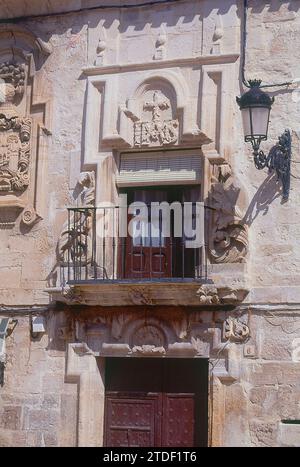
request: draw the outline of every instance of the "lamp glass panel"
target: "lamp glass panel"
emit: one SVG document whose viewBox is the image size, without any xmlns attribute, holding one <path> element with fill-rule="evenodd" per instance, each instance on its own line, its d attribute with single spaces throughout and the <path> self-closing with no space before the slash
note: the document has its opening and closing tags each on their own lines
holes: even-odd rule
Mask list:
<svg viewBox="0 0 300 467">
<path fill-rule="evenodd" d="M 267 137 L 268 126 L 270 109 L 263 107 L 249 107 L 242 110 L 242 115 L 244 131 L 245 137 L 262 136 Z"/>
<path fill-rule="evenodd" d="M 252 136 L 251 126 L 250 115 L 250 108 L 246 108 L 241 110 L 242 114 L 243 123 L 244 133 L 245 137 Z"/>
<path fill-rule="evenodd" d="M 268 127 L 270 109 L 269 108 L 261 107 L 253 107 L 249 110 L 251 111 L 252 119 L 252 135 L 254 136 L 258 136 L 258 135 L 267 137 Z"/>
</svg>

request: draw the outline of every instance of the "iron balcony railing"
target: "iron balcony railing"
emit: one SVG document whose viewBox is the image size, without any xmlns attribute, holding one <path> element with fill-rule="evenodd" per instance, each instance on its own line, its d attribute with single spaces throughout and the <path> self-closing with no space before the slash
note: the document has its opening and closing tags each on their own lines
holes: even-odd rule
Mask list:
<svg viewBox="0 0 300 467">
<path fill-rule="evenodd" d="M 207 281 L 207 252 L 205 240 L 207 236 L 206 229 L 201 226 L 203 238 L 196 242 L 195 236 L 188 236 L 184 230 L 185 214 L 183 203 L 178 203 L 181 207 L 182 224 L 183 234 L 175 237 L 175 213 L 171 211 L 168 236 L 164 234 L 162 214 L 157 217 L 157 222 L 153 224 L 152 219 L 142 221 L 134 219 L 128 212 L 127 206 L 116 206 L 68 208 L 68 225 L 63 235 L 60 246 L 61 256 L 61 282 L 70 284 L 91 282 L 142 281 Z M 191 203 L 189 214 L 190 229 L 196 229 L 196 203 Z M 207 208 L 203 207 L 200 222 L 207 226 Z"/>
</svg>

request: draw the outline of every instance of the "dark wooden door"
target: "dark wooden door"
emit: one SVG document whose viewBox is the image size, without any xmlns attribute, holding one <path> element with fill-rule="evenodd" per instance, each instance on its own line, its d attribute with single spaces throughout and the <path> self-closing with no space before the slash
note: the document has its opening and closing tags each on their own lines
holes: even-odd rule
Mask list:
<svg viewBox="0 0 300 467">
<path fill-rule="evenodd" d="M 132 359 L 113 358 L 107 359 L 106 372 L 105 421 L 105 445 L 111 447 L 123 446 L 132 447 L 194 447 L 207 445 L 208 416 L 207 411 L 208 385 L 208 366 L 206 360 L 194 359 Z"/>
<path fill-rule="evenodd" d="M 170 216 L 170 236 L 163 237 L 162 219 L 156 219 L 156 222 L 151 223 L 151 212 L 149 207 L 148 212 L 148 217 L 142 222 L 133 219 L 134 215 L 132 214 L 128 216 L 128 226 L 132 225 L 130 231 L 134 231 L 141 235 L 134 237 L 128 235 L 125 240 L 122 249 L 120 249 L 119 266 L 122 278 L 137 279 L 184 278 L 195 277 L 195 272 L 200 263 L 199 250 L 185 248 L 186 236 L 174 237 L 174 217 L 172 212 Z M 196 202 L 200 200 L 200 187 L 165 186 L 160 188 L 154 187 L 135 188 L 126 190 L 128 205 L 134 202 L 142 202 L 149 206 L 153 202 L 159 203 L 164 202 L 171 204 L 174 202 L 184 203 L 185 202 Z"/>
<path fill-rule="evenodd" d="M 127 236 L 126 244 L 125 265 L 125 277 L 138 279 L 149 278 L 158 279 L 164 277 L 171 277 L 171 271 L 170 248 L 171 247 L 170 238 L 162 237 L 162 230 L 161 219 L 157 219 L 157 222 L 152 223 L 150 206 L 152 202 L 157 202 L 168 201 L 167 192 L 164 190 L 137 189 L 131 192 L 131 198 L 130 202 L 144 202 L 148 209 L 148 216 L 142 220 L 135 220 L 133 215 L 128 215 L 128 225 L 131 225 L 131 231 L 135 236 Z"/>
</svg>

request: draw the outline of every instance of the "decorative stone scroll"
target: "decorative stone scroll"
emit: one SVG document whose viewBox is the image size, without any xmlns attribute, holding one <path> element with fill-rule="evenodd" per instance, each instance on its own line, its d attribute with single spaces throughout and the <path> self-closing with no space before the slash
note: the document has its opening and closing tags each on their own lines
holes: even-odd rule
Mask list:
<svg viewBox="0 0 300 467">
<path fill-rule="evenodd" d="M 227 340 L 235 342 L 243 342 L 247 340 L 250 336 L 250 330 L 248 326 L 244 323 L 235 318 L 227 318 L 225 322 L 224 323 L 224 336 Z"/>
<path fill-rule="evenodd" d="M 173 119 L 167 120 L 163 119 L 162 112 L 165 110 L 170 109 L 171 105 L 169 99 L 166 98 L 160 90 L 155 90 L 153 93 L 152 100 L 145 102 L 143 107 L 144 111 L 150 111 L 152 115 L 151 121 L 139 121 L 134 123 L 134 146 L 158 146 L 171 145 L 176 143 L 178 139 L 179 123 L 178 119 Z"/>
<path fill-rule="evenodd" d="M 234 179 L 229 165 L 225 164 L 217 167 L 218 172 L 217 176 L 213 178 L 211 189 L 212 206 L 214 210 L 212 222 L 212 232 L 210 244 L 210 253 L 212 262 L 217 263 L 237 263 L 244 262 L 248 251 L 248 227 L 244 221 L 243 211 L 246 207 L 246 201 L 243 197 L 245 192 L 240 188 Z"/>
</svg>

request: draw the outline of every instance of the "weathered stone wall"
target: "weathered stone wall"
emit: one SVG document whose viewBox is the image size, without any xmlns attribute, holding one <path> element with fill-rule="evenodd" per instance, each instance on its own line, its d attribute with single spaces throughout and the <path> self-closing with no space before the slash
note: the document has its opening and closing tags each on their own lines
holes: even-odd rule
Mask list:
<svg viewBox="0 0 300 467">
<path fill-rule="evenodd" d="M 237 168 L 249 191 L 249 203 L 247 218 L 250 226 L 251 244 L 251 279 L 252 287 L 268 287 L 262 293 L 272 302 L 283 301 L 300 302 L 295 286 L 299 284 L 299 251 L 297 239 L 300 233 L 298 220 L 299 194 L 297 187 L 299 178 L 299 94 L 296 85 L 264 89 L 276 98 L 272 110 L 270 120 L 268 141 L 260 146 L 267 152 L 286 128 L 290 129 L 292 133 L 291 189 L 289 202 L 282 206 L 275 177 L 267 177 L 266 171 L 255 170 L 251 158 L 251 148 L 244 145 L 235 158 Z M 293 80 L 300 77 L 299 58 L 297 43 L 300 24 L 299 1 L 293 1 L 285 3 L 273 0 L 269 5 L 259 1 L 250 1 L 249 6 L 246 63 L 246 78 L 261 78 L 264 83 L 281 83 Z M 286 297 L 280 295 L 281 290 Z"/>
<path fill-rule="evenodd" d="M 48 305 L 50 300 L 46 286 L 59 286 L 56 249 L 61 230 L 67 217 L 66 207 L 76 204 L 74 192 L 80 172 L 90 169 L 96 171 L 96 195 L 98 201 L 115 197 L 115 189 L 112 182 L 116 168 L 116 153 L 127 145 L 128 132 L 117 127 L 126 98 L 135 94 L 134 85 L 141 81 L 148 70 L 144 63 L 151 63 L 152 69 L 170 68 L 184 80 L 189 90 L 189 104 L 194 114 L 186 119 L 194 131 L 196 124 L 214 141 L 204 149 L 205 157 L 230 163 L 248 199 L 245 205 L 244 221 L 249 227 L 249 255 L 246 262 L 247 273 L 243 280 L 250 292 L 243 305 L 252 336 L 246 344 L 237 344 L 239 373 L 234 381 L 221 383 L 226 405 L 218 401 L 215 417 L 221 423 L 212 444 L 264 446 L 299 444 L 296 426 L 281 424 L 281 420 L 300 419 L 300 387 L 299 360 L 300 318 L 299 311 L 300 237 L 298 180 L 300 176 L 299 153 L 299 95 L 294 86 L 268 89 L 276 98 L 271 115 L 268 141 L 261 145 L 267 151 L 286 127 L 291 129 L 293 141 L 291 192 L 288 203 L 282 204 L 276 178 L 254 168 L 250 147 L 244 144 L 240 113 L 234 97 L 244 91 L 238 79 L 242 12 L 242 1 L 226 0 L 191 0 L 137 10 L 103 10 L 25 21 L 24 25 L 51 47 L 51 52 L 41 67 L 37 94 L 47 96 L 51 104 L 44 138 L 46 150 L 42 155 L 44 179 L 35 196 L 45 204 L 38 213 L 43 218 L 29 227 L 23 225 L 20 216 L 12 228 L 0 228 L 0 305 L 4 307 L 35 307 Z M 39 339 L 31 339 L 29 317 L 11 312 L 10 316 L 19 320 L 6 342 L 7 361 L 3 385 L 0 389 L 0 445 L 53 446 L 72 446 L 78 443 L 78 383 L 65 380 L 66 342 L 58 338 L 58 328 L 65 323 L 65 315 L 47 313 L 47 332 Z M 261 78 L 266 82 L 281 82 L 300 77 L 300 1 L 292 0 L 288 2 L 249 0 L 246 70 L 246 78 Z M 97 107 L 94 120 L 88 116 L 87 82 L 92 82 L 94 71 L 87 71 L 96 67 L 116 67 L 103 73 L 103 81 L 116 75 L 109 101 L 103 102 L 103 96 L 95 86 Z M 48 8 L 58 8 L 57 2 L 23 2 L 1 1 L 0 17 L 46 12 Z M 216 272 L 219 282 L 231 280 L 238 284 L 236 264 L 227 264 Z M 230 79 L 222 91 L 218 88 L 220 69 L 229 71 Z M 71 9 L 74 4 L 84 6 L 86 2 L 65 1 L 63 9 Z M 227 101 L 221 112 L 216 103 L 221 93 Z M 178 147 L 193 147 L 197 131 L 187 143 L 181 142 Z M 43 120 L 38 106 L 31 114 L 34 119 Z M 221 118 L 226 130 L 224 135 L 214 122 Z M 203 75 L 208 86 L 206 95 L 202 90 Z M 206 115 L 205 128 L 201 128 L 201 115 Z M 101 120 L 99 108 L 109 110 Z M 107 140 L 100 141 L 104 124 Z M 248 357 L 244 355 L 246 345 L 252 346 Z M 32 93 L 31 87 L 26 93 L 26 100 L 30 101 Z M 174 62 L 161 66 L 160 58 Z M 199 103 L 204 97 L 206 104 L 202 109 Z M 237 54 L 236 60 L 227 58 L 231 54 Z M 205 63 L 200 60 L 201 56 L 209 57 Z"/>
<path fill-rule="evenodd" d="M 3 384 L 1 388 L 0 417 L 0 446 L 76 446 L 77 432 L 77 411 L 78 403 L 77 384 L 71 384 L 65 383 L 65 342 L 59 338 L 58 328 L 64 321 L 63 313 L 54 315 L 48 314 L 46 322 L 47 333 L 33 339 L 30 333 L 30 316 L 17 317 L 17 323 L 11 335 L 6 338 L 6 349 L 7 359 L 5 367 Z"/>
<path fill-rule="evenodd" d="M 299 446 L 299 425 L 282 424 L 282 420 L 299 420 L 300 413 L 299 409 L 300 391 L 299 378 L 300 374 L 299 357 L 299 345 L 300 319 L 299 310 L 289 311 L 278 311 L 274 313 L 264 310 L 259 311 L 250 311 L 248 324 L 251 330 L 251 337 L 244 347 L 243 353 L 244 357 L 241 362 L 241 368 L 240 381 L 226 387 L 225 425 L 231 429 L 224 429 L 224 440 L 226 446 Z M 253 347 L 254 355 L 247 356 L 248 346 Z"/>
</svg>

